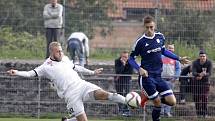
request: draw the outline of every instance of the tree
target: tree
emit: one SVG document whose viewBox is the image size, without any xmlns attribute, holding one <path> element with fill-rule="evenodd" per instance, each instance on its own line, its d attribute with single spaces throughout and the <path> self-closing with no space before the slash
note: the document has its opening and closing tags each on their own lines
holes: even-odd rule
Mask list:
<svg viewBox="0 0 215 121">
<path fill-rule="evenodd" d="M 34 33 L 38 31 L 42 31 L 41 27 L 43 26 L 42 17 L 43 5 L 45 4 L 44 0 L 29 1 L 23 0 L 1 0 L 0 3 L 0 23 L 0 27 L 8 26 L 13 28 L 13 30 L 19 32 L 23 31 L 27 31 L 31 33 Z"/>
<path fill-rule="evenodd" d="M 189 44 L 194 44 L 198 46 L 200 48 L 202 48 L 203 43 L 207 41 L 210 41 L 213 35 L 214 34 L 210 32 L 213 30 L 214 31 L 215 29 L 213 25 L 213 12 L 211 11 L 203 11 L 195 9 L 190 8 L 186 8 L 184 2 L 175 0 L 174 3 L 175 8 L 173 10 L 169 10 L 168 14 L 164 14 L 160 15 L 158 24 L 159 28 L 161 28 L 167 36 L 171 37 L 173 38 L 167 38 L 171 40 L 176 40 L 185 41 Z"/>
<path fill-rule="evenodd" d="M 59 0 L 60 4 L 67 3 L 64 5 L 65 9 L 65 29 L 66 34 L 70 34 L 72 32 L 77 31 L 81 31 L 85 33 L 90 37 L 93 37 L 94 33 L 95 26 L 99 26 L 103 28 L 103 34 L 110 32 L 111 24 L 110 19 L 107 15 L 107 10 L 109 10 L 113 5 L 111 1 L 112 0 Z M 0 0 L 0 27 L 4 27 L 7 26 L 12 27 L 12 28 L 15 32 L 19 32 L 26 31 L 32 34 L 35 34 L 39 32 L 44 34 L 43 19 L 43 11 L 44 5 L 49 1 L 47 0 Z"/>
<path fill-rule="evenodd" d="M 68 34 L 75 31 L 81 31 L 85 33 L 91 38 L 94 36 L 94 30 L 96 26 L 102 27 L 102 31 L 101 32 L 104 36 L 109 33 L 110 33 L 112 27 L 111 24 L 111 20 L 108 16 L 108 10 L 110 10 L 112 6 L 113 8 L 113 3 L 109 0 L 72 0 L 67 2 L 70 2 L 65 5 L 68 5 L 65 10 L 66 14 L 66 23 L 65 25 L 66 31 Z"/>
</svg>

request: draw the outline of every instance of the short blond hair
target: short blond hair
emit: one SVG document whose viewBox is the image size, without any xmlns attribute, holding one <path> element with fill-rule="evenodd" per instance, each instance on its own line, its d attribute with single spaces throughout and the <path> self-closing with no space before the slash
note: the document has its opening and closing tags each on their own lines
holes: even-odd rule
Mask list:
<svg viewBox="0 0 215 121">
<path fill-rule="evenodd" d="M 49 45 L 49 52 L 51 53 L 53 48 L 56 47 L 60 46 L 62 45 L 58 42 L 54 41 L 55 42 L 51 42 Z"/>
</svg>

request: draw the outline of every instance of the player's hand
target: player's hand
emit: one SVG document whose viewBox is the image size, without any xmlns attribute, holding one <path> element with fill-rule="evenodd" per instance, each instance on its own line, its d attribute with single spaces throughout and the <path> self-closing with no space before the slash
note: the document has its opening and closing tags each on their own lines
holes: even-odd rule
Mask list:
<svg viewBox="0 0 215 121">
<path fill-rule="evenodd" d="M 51 89 L 56 90 L 57 90 L 57 86 L 52 82 L 49 82 Z"/>
<path fill-rule="evenodd" d="M 98 68 L 100 69 L 95 69 L 94 72 L 95 74 L 99 74 L 100 73 L 103 71 L 103 68 Z"/>
<path fill-rule="evenodd" d="M 19 70 L 10 69 L 12 70 L 8 70 L 7 73 L 11 75 L 16 75 L 16 72 Z"/>
<path fill-rule="evenodd" d="M 206 72 L 202 72 L 199 74 L 201 77 L 206 76 Z"/>
<path fill-rule="evenodd" d="M 186 64 L 190 63 L 190 60 L 188 60 L 188 57 L 184 56 L 186 57 L 180 57 L 179 61 L 180 61 L 181 64 Z"/>
<path fill-rule="evenodd" d="M 126 64 L 126 59 L 125 61 L 122 57 L 120 60 L 125 67 Z"/>
<path fill-rule="evenodd" d="M 140 75 L 144 77 L 148 77 L 148 72 L 144 69 L 140 67 L 139 72 Z"/>
<path fill-rule="evenodd" d="M 201 80 L 202 78 L 202 76 L 198 76 L 197 75 L 196 80 Z"/>
</svg>

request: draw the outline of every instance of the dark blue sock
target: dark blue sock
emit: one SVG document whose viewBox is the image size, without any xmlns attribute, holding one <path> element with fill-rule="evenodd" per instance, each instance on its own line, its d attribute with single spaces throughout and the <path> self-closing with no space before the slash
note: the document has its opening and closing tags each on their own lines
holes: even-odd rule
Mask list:
<svg viewBox="0 0 215 121">
<path fill-rule="evenodd" d="M 154 106 L 152 113 L 152 117 L 153 121 L 160 121 L 160 117 L 161 107 L 158 107 Z"/>
</svg>

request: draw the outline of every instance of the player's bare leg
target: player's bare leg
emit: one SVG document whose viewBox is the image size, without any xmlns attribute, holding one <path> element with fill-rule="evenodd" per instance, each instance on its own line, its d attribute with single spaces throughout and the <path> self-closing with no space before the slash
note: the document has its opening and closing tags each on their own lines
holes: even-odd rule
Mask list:
<svg viewBox="0 0 215 121">
<path fill-rule="evenodd" d="M 161 99 L 158 97 L 153 100 L 154 107 L 152 113 L 152 115 L 153 121 L 159 121 L 161 109 L 161 102 L 170 106 L 174 106 L 176 103 L 176 99 L 174 95 L 173 94 L 171 95 L 165 96 L 165 97 Z"/>
<path fill-rule="evenodd" d="M 109 100 L 117 103 L 121 103 L 125 104 L 125 97 L 121 95 L 115 93 L 111 93 L 103 90 L 101 89 L 97 90 L 94 91 L 94 96 L 96 100 Z"/>
<path fill-rule="evenodd" d="M 81 114 L 77 116 L 76 115 L 76 120 L 79 121 L 88 121 L 86 114 L 87 113 L 83 113 Z"/>
<path fill-rule="evenodd" d="M 153 121 L 160 121 L 160 117 L 161 107 L 161 101 L 159 97 L 155 98 L 153 101 L 154 107 L 152 113 L 152 117 Z"/>
<path fill-rule="evenodd" d="M 165 96 L 163 101 L 162 99 L 162 103 L 163 103 L 167 105 L 172 106 L 176 105 L 176 99 L 174 95 L 173 94 L 171 95 Z"/>
</svg>

